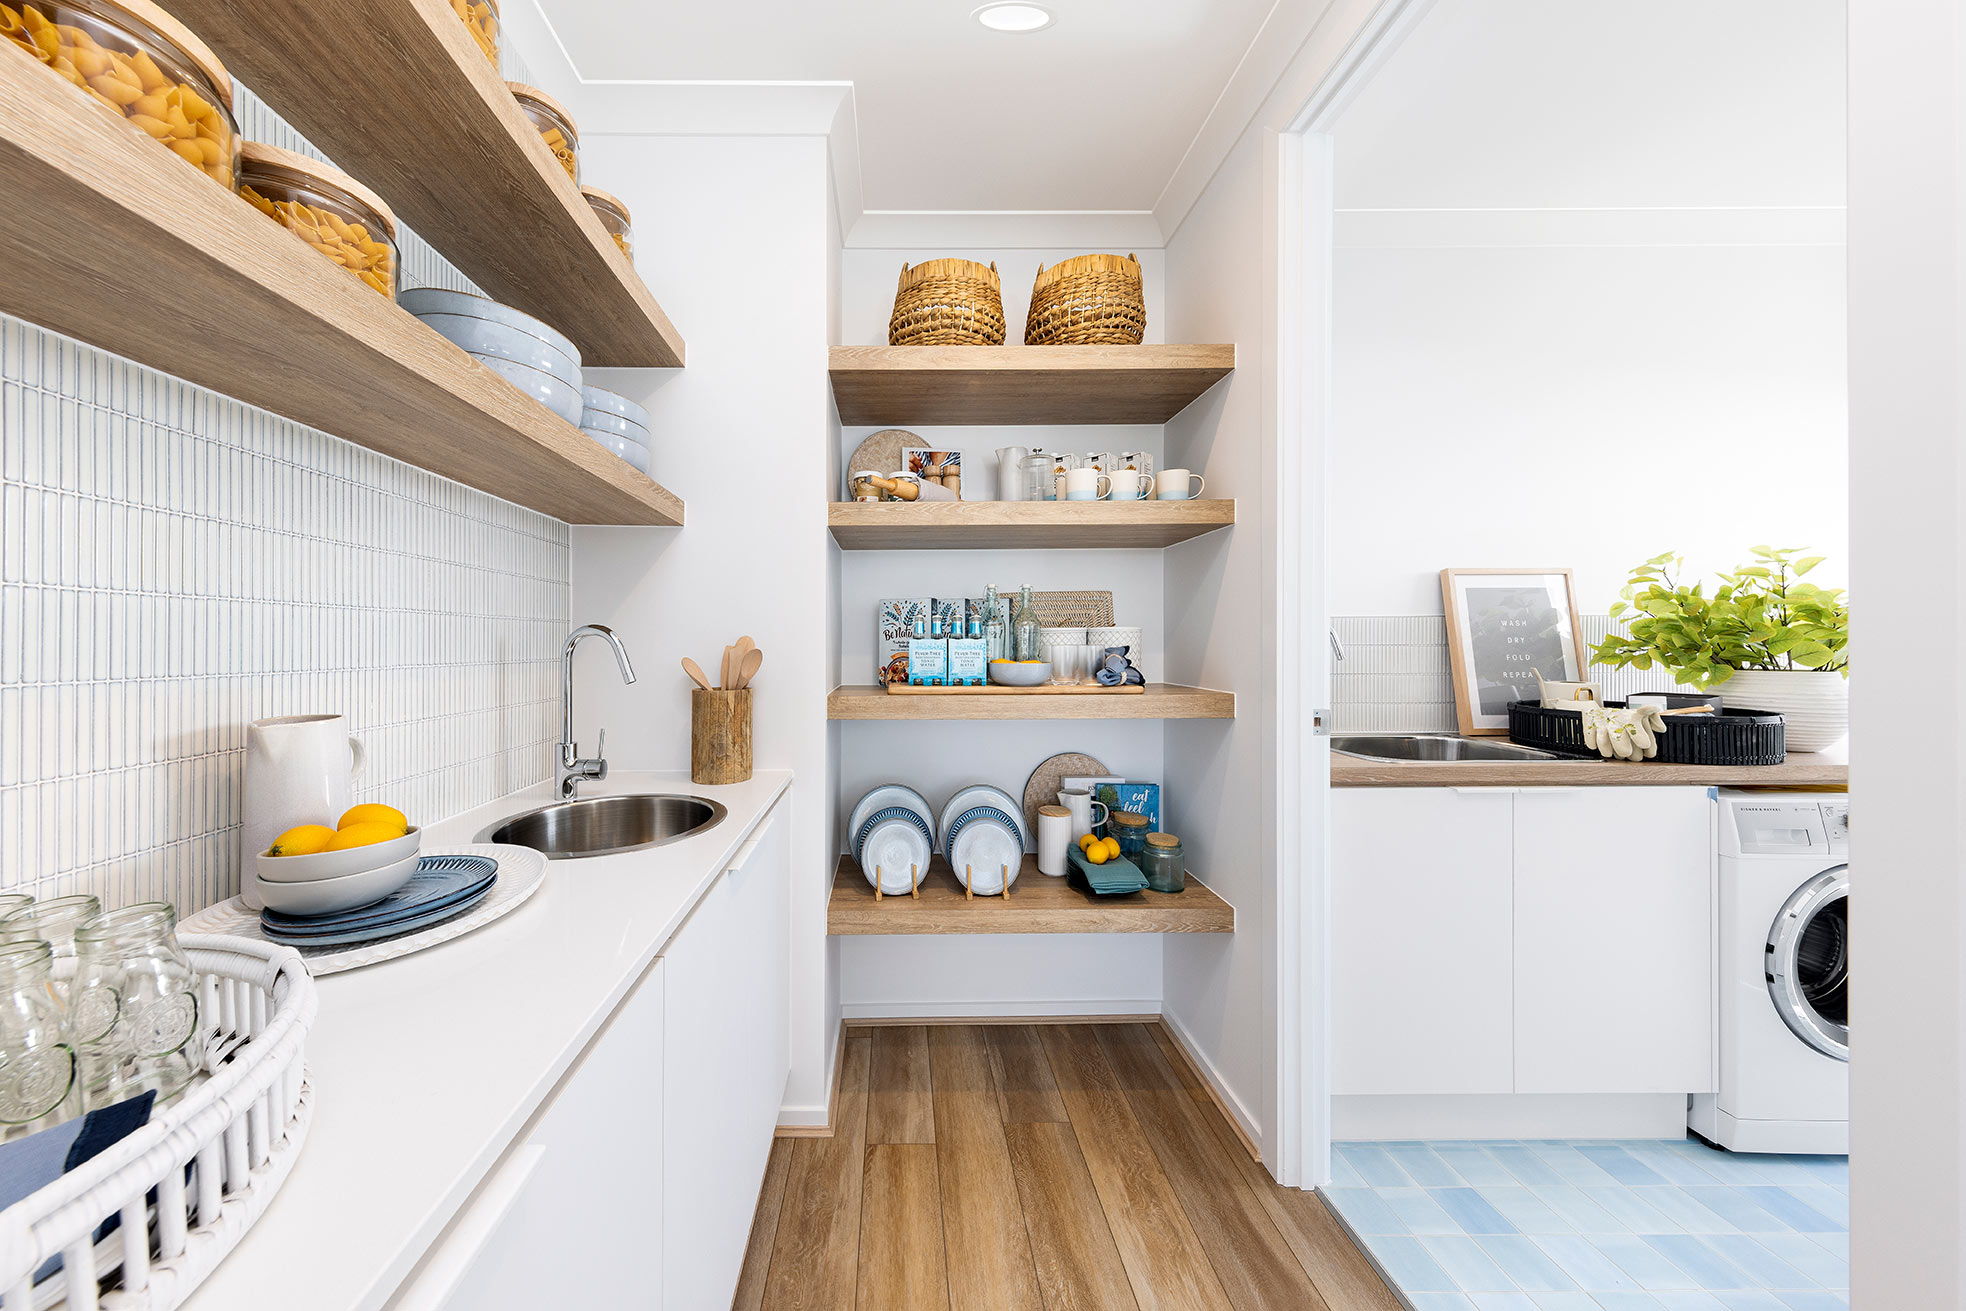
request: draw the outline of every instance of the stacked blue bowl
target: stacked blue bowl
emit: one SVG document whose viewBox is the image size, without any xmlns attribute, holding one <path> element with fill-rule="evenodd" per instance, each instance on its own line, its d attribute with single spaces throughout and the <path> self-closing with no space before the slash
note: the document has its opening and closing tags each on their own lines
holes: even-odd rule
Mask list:
<svg viewBox="0 0 1966 1311">
<path fill-rule="evenodd" d="M 478 295 L 435 288 L 416 288 L 401 292 L 397 303 L 570 424 L 581 422 L 583 408 L 581 363 L 578 350 L 568 338 L 536 318 Z"/>
<path fill-rule="evenodd" d="M 645 474 L 650 472 L 650 431 L 648 410 L 613 391 L 586 385 L 582 390 L 583 406 L 580 422 L 581 429 L 595 441 Z"/>
</svg>

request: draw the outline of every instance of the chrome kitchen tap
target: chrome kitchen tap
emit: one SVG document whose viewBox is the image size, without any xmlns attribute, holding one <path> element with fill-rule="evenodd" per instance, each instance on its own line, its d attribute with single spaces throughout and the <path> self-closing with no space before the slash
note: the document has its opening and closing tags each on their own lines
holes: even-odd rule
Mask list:
<svg viewBox="0 0 1966 1311">
<path fill-rule="evenodd" d="M 562 689 L 562 731 L 555 762 L 555 793 L 561 800 L 574 799 L 579 782 L 586 780 L 599 780 L 607 778 L 608 766 L 605 756 L 605 729 L 601 731 L 596 753 L 593 758 L 580 759 L 573 726 L 573 659 L 576 648 L 584 638 L 597 637 L 604 639 L 613 649 L 624 683 L 633 684 L 636 680 L 627 652 L 611 629 L 602 625 L 584 625 L 571 632 L 563 650 Z"/>
</svg>

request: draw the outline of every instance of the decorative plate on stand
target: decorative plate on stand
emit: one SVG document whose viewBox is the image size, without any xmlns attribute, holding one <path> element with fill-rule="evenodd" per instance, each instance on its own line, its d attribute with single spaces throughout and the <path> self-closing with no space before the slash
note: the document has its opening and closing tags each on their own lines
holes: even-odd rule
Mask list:
<svg viewBox="0 0 1966 1311">
<path fill-rule="evenodd" d="M 488 857 L 498 863 L 497 879 L 484 899 L 459 915 L 411 932 L 352 945 L 309 948 L 292 944 L 315 978 L 405 956 L 470 933 L 513 911 L 541 887 L 547 864 L 546 857 L 530 848 L 505 844 L 461 844 L 422 853 L 426 856 L 454 854 Z M 193 914 L 178 925 L 181 933 L 225 934 L 267 942 L 260 926 L 260 912 L 247 908 L 238 896 Z"/>
<path fill-rule="evenodd" d="M 1079 753 L 1064 753 L 1051 757 L 1040 763 L 1030 776 L 1022 795 L 1022 802 L 1026 825 L 1025 831 L 1034 851 L 1037 826 L 1037 808 L 1041 805 L 1057 805 L 1057 794 L 1065 777 L 1110 775 L 1110 771 L 1094 757 Z"/>
</svg>

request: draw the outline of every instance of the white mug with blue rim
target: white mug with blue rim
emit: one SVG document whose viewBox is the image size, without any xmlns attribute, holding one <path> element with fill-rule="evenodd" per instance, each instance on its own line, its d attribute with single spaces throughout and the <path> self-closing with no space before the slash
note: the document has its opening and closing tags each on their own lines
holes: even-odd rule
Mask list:
<svg viewBox="0 0 1966 1311">
<path fill-rule="evenodd" d="M 1065 499 L 1072 501 L 1084 501 L 1110 498 L 1112 491 L 1112 479 L 1106 474 L 1090 466 L 1068 469 L 1064 475 Z"/>
<path fill-rule="evenodd" d="M 1154 482 L 1156 500 L 1181 500 L 1199 497 L 1205 485 L 1203 478 L 1184 468 L 1170 468 L 1157 473 Z M 1191 481 L 1194 488 L 1188 488 Z"/>
</svg>

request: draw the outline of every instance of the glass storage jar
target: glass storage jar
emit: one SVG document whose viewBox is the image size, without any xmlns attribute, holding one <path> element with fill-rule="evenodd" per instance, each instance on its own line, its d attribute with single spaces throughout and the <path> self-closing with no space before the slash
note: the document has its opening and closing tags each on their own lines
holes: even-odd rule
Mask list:
<svg viewBox="0 0 1966 1311">
<path fill-rule="evenodd" d="M 244 147 L 241 164 L 241 196 L 337 265 L 350 272 L 376 292 L 395 298 L 399 263 L 394 215 L 379 197 L 351 177 L 327 165 L 274 146 L 252 141 Z"/>
<path fill-rule="evenodd" d="M 53 952 L 47 943 L 37 940 L 0 944 L 0 1138 L 20 1137 L 74 1117 L 82 1111 L 77 1090 L 75 1054 L 67 1032 L 65 1011 L 52 985 Z"/>
<path fill-rule="evenodd" d="M 497 68 L 499 64 L 500 41 L 501 37 L 498 6 L 495 0 L 450 0 L 452 8 L 487 59 Z"/>
<path fill-rule="evenodd" d="M 625 256 L 633 259 L 633 232 L 628 208 L 616 197 L 595 187 L 583 186 L 580 190 L 596 216 Z"/>
<path fill-rule="evenodd" d="M 0 894 L 0 918 L 15 911 L 33 904 L 34 898 L 26 894 Z"/>
<path fill-rule="evenodd" d="M 1143 815 L 1133 812 L 1115 810 L 1110 812 L 1108 820 L 1108 833 L 1119 842 L 1122 856 L 1137 864 L 1144 848 L 1144 842 L 1149 830 L 1149 820 Z"/>
<path fill-rule="evenodd" d="M 61 77 L 229 190 L 235 188 L 240 138 L 233 112 L 233 82 L 221 63 L 195 34 L 148 0 L 0 0 L 0 32 Z"/>
<path fill-rule="evenodd" d="M 851 475 L 850 484 L 852 499 L 856 502 L 880 502 L 883 498 L 882 490 L 875 481 L 882 476 L 876 471 L 857 471 Z"/>
<path fill-rule="evenodd" d="M 176 910 L 167 903 L 149 901 L 102 913 L 83 924 L 76 934 L 77 963 L 70 1005 L 70 1026 L 80 1060 L 86 1108 L 93 1110 L 152 1090 L 162 1102 L 188 1086 L 202 1064 L 197 975 L 175 936 Z"/>
<path fill-rule="evenodd" d="M 1029 501 L 1043 501 L 1052 499 L 1053 483 L 1053 458 L 1041 448 L 1033 448 L 1031 453 L 1022 460 L 1023 478 L 1023 499 Z"/>
<path fill-rule="evenodd" d="M 539 89 L 519 82 L 508 82 L 507 86 L 521 109 L 534 125 L 571 180 L 579 186 L 578 137 L 572 116 L 558 102 Z"/>
<path fill-rule="evenodd" d="M 48 944 L 53 954 L 53 985 L 59 1000 L 66 1004 L 76 956 L 75 935 L 80 926 L 101 911 L 99 900 L 90 894 L 77 894 L 34 902 L 0 919 L 0 942 L 42 941 Z"/>
<path fill-rule="evenodd" d="M 1185 865 L 1182 847 L 1178 836 L 1160 832 L 1146 834 L 1138 863 L 1150 889 L 1161 893 L 1179 893 L 1185 889 Z"/>
</svg>

